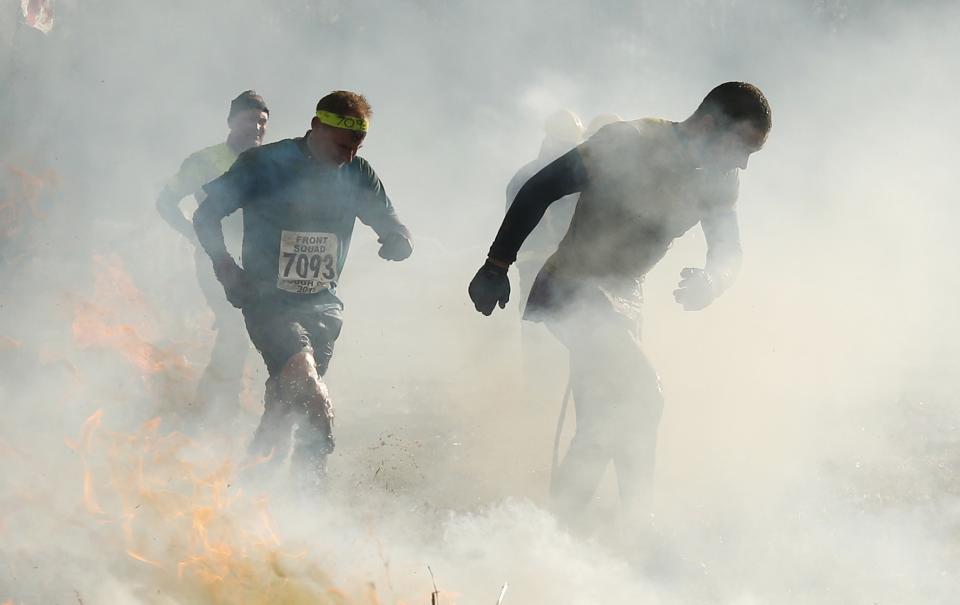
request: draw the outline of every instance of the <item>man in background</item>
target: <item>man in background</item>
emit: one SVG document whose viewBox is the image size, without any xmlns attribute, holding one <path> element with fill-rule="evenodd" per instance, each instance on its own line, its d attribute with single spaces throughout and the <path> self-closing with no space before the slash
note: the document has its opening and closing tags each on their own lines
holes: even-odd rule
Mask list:
<svg viewBox="0 0 960 605">
<path fill-rule="evenodd" d="M 205 299 L 214 316 L 215 339 L 209 362 L 201 378 L 197 389 L 195 405 L 206 407 L 216 404 L 238 405 L 243 385 L 243 371 L 248 354 L 249 346 L 242 316 L 227 300 L 214 275 L 213 267 L 200 246 L 191 222 L 180 208 L 181 201 L 188 196 L 193 196 L 199 206 L 205 197 L 202 187 L 228 170 L 240 153 L 262 144 L 270 112 L 263 98 L 251 89 L 239 94 L 231 103 L 227 121 L 229 132 L 225 142 L 205 148 L 192 154 L 184 160 L 178 172 L 168 182 L 161 192 L 156 202 L 157 211 L 168 224 L 194 246 L 195 269 L 198 282 Z M 237 216 L 226 223 L 225 235 L 230 249 L 239 250 L 242 234 L 241 218 Z"/>
<path fill-rule="evenodd" d="M 588 124 L 582 140 L 587 140 L 599 131 L 602 127 L 612 123 L 623 121 L 623 118 L 619 115 L 615 113 L 605 113 L 596 115 Z"/>
</svg>

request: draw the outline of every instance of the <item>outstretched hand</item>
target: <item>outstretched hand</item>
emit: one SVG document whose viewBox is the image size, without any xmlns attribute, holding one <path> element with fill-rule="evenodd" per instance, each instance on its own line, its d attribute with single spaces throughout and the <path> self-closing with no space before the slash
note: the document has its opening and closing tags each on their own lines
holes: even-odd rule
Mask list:
<svg viewBox="0 0 960 605">
<path fill-rule="evenodd" d="M 469 295 L 475 306 L 476 310 L 487 316 L 491 314 L 498 303 L 501 309 L 505 307 L 510 295 L 510 285 L 506 268 L 498 266 L 488 260 L 477 272 L 471 281 L 468 289 Z"/>
<path fill-rule="evenodd" d="M 381 258 L 392 261 L 402 261 L 409 257 L 412 253 L 413 248 L 410 239 L 398 232 L 393 232 L 382 237 L 377 241 L 382 244 L 378 253 Z"/>
<path fill-rule="evenodd" d="M 685 311 L 699 311 L 710 305 L 715 299 L 717 294 L 715 285 L 708 272 L 703 269 L 695 268 L 684 268 L 681 272 L 681 279 L 674 293 L 675 301 L 682 305 Z"/>
</svg>

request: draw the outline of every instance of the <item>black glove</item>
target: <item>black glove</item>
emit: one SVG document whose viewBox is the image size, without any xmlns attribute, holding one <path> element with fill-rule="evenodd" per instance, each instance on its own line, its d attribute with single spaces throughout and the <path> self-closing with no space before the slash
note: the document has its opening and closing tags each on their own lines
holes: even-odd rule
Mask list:
<svg viewBox="0 0 960 605">
<path fill-rule="evenodd" d="M 470 283 L 468 290 L 471 299 L 475 306 L 476 310 L 488 316 L 493 312 L 495 306 L 499 303 L 500 308 L 504 308 L 509 299 L 510 293 L 510 286 L 507 269 L 496 265 L 487 259 L 484 265 L 480 268 Z"/>
<path fill-rule="evenodd" d="M 240 309 L 252 302 L 259 296 L 256 288 L 243 269 L 236 264 L 232 259 L 220 263 L 214 265 L 214 271 L 217 278 L 223 286 L 228 301 L 235 307 Z"/>
<path fill-rule="evenodd" d="M 681 280 L 678 285 L 678 289 L 674 290 L 675 301 L 682 305 L 685 311 L 699 311 L 710 305 L 715 299 L 719 293 L 709 273 L 703 269 L 695 268 L 686 268 L 681 271 Z"/>
<path fill-rule="evenodd" d="M 378 239 L 378 242 L 382 244 L 378 254 L 382 258 L 393 261 L 402 261 L 409 257 L 412 253 L 412 245 L 410 239 L 398 232 L 394 232 L 386 235 Z"/>
</svg>

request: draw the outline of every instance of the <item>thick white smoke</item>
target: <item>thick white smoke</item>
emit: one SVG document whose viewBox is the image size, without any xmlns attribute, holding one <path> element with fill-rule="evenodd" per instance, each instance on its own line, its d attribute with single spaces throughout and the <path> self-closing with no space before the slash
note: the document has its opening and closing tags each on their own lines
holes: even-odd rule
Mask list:
<svg viewBox="0 0 960 605">
<path fill-rule="evenodd" d="M 0 217 L 18 217 L 0 244 L 0 400 L 0 603 L 227 603 L 239 593 L 215 592 L 189 567 L 178 577 L 178 565 L 196 544 L 190 516 L 206 505 L 218 512 L 210 520 L 273 602 L 373 602 L 430 602 L 429 564 L 437 575 L 442 603 L 493 603 L 507 581 L 506 603 L 950 603 L 956 593 L 957 461 L 955 271 L 953 155 L 958 132 L 956 6 L 947 2 L 644 2 L 624 3 L 334 2 L 90 3 L 60 0 L 50 35 L 16 25 L 20 2 L 7 2 L 0 18 L 0 108 L 8 125 L 0 146 Z M 543 364 L 557 386 L 530 393 L 523 381 L 516 302 L 487 319 L 474 312 L 465 291 L 502 218 L 505 182 L 539 149 L 543 117 L 563 106 L 587 119 L 599 113 L 684 119 L 713 85 L 730 79 L 753 81 L 768 95 L 775 115 L 772 136 L 741 177 L 739 212 L 746 260 L 737 285 L 703 313 L 683 313 L 670 296 L 682 267 L 703 265 L 704 242 L 698 228 L 679 241 L 646 281 L 645 348 L 663 378 L 667 402 L 660 434 L 653 534 L 636 538 L 619 523 L 615 482 L 609 476 L 591 509 L 595 532 L 572 536 L 546 512 L 551 440 L 567 368 L 560 353 Z M 337 87 L 362 91 L 374 105 L 373 129 L 363 149 L 416 238 L 415 256 L 401 265 L 379 261 L 373 235 L 360 226 L 344 274 L 345 326 L 328 378 L 338 409 L 338 451 L 331 461 L 335 494 L 321 504 L 244 479 L 241 454 L 256 422 L 265 370 L 252 363 L 247 409 L 184 413 L 213 337 L 185 244 L 157 218 L 152 204 L 162 184 L 188 153 L 224 139 L 229 98 L 250 87 L 263 94 L 271 108 L 268 141 L 302 135 L 318 97 Z M 145 452 L 146 489 L 134 489 L 138 451 Z M 276 540 L 272 542 L 257 503 L 266 494 Z M 27 197 L 24 172 L 43 183 L 33 204 Z M 231 505 L 217 508 L 213 492 L 222 463 L 223 495 Z M 84 442 L 83 423 L 102 408 L 100 424 Z M 190 435 L 181 451 L 174 430 Z"/>
</svg>

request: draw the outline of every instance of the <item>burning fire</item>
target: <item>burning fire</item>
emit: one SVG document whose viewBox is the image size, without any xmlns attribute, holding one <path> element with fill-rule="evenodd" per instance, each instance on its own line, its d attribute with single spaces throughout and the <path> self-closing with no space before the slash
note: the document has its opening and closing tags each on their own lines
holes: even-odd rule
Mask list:
<svg viewBox="0 0 960 605">
<path fill-rule="evenodd" d="M 0 244 L 4 256 L 15 258 L 28 255 L 30 250 L 44 238 L 31 237 L 34 226 L 46 217 L 41 207 L 41 203 L 47 193 L 59 186 L 59 177 L 51 170 L 41 173 L 10 164 L 0 164 Z"/>
<path fill-rule="evenodd" d="M 97 501 L 93 488 L 91 473 L 88 461 L 88 455 L 95 432 L 100 426 L 103 414 L 103 410 L 98 410 L 85 421 L 81 428 L 80 435 L 77 441 L 67 440 L 67 445 L 79 455 L 83 469 L 83 499 L 86 510 L 91 514 L 100 515 L 104 513 Z"/>
<path fill-rule="evenodd" d="M 145 375 L 161 372 L 173 361 L 164 351 L 146 341 L 140 332 L 151 332 L 155 330 L 150 318 L 152 314 L 141 292 L 135 287 L 120 258 L 115 255 L 105 257 L 97 255 L 93 259 L 95 280 L 93 302 L 79 302 L 76 309 L 72 329 L 75 342 L 83 348 L 95 347 L 111 349 L 118 352 Z M 114 323 L 120 308 L 140 316 L 140 326 L 124 323 Z"/>
<path fill-rule="evenodd" d="M 116 544 L 116 553 L 124 553 L 133 567 L 125 567 L 133 582 L 158 589 L 157 602 L 284 605 L 346 604 L 381 605 L 375 586 L 365 583 L 352 592 L 339 589 L 322 569 L 308 559 L 308 550 L 287 548 L 279 538 L 267 499 L 250 497 L 233 485 L 234 465 L 228 460 L 207 464 L 189 461 L 192 441 L 178 432 L 162 434 L 160 418 L 154 418 L 132 434 L 114 433 L 102 429 L 104 413 L 98 410 L 83 423 L 78 438 L 68 443 L 82 460 L 84 505 L 104 533 L 103 545 Z"/>
<path fill-rule="evenodd" d="M 72 326 L 72 332 L 75 343 L 82 348 L 94 348 L 116 352 L 128 363 L 135 367 L 144 383 L 153 388 L 161 401 L 167 405 L 187 399 L 196 382 L 198 372 L 177 347 L 159 347 L 151 341 L 157 339 L 160 331 L 155 320 L 156 314 L 141 291 L 136 286 L 118 255 L 93 256 L 94 277 L 94 291 L 90 300 L 76 301 Z"/>
<path fill-rule="evenodd" d="M 317 556 L 336 556 L 319 545 L 287 544 L 265 497 L 253 497 L 235 484 L 238 466 L 226 455 L 200 455 L 201 451 L 232 451 L 212 446 L 208 437 L 201 444 L 176 431 L 165 431 L 159 416 L 130 431 L 116 431 L 107 427 L 110 414 L 101 409 L 90 414 L 75 437 L 66 441 L 79 461 L 76 488 L 78 506 L 71 508 L 97 548 L 96 558 L 106 557 L 111 575 L 115 573 L 143 604 L 221 605 L 380 605 L 387 602 L 404 603 L 396 598 L 384 599 L 369 577 L 332 578 L 318 562 Z M 192 387 L 195 381 L 181 379 L 189 367 L 185 359 L 152 343 L 159 331 L 146 298 L 136 287 L 118 256 L 94 257 L 95 277 L 93 298 L 76 303 L 71 332 L 80 347 L 114 352 L 150 386 L 171 375 Z M 419 597 L 406 603 L 430 603 L 428 589 Z M 442 605 L 455 605 L 451 597 Z"/>
<path fill-rule="evenodd" d="M 41 173 L 34 173 L 24 168 L 12 165 L 7 165 L 2 168 L 8 177 L 5 181 L 9 184 L 6 191 L 0 191 L 0 238 L 8 240 L 20 235 L 26 230 L 30 223 L 27 219 L 41 220 L 45 217 L 39 205 L 44 192 L 59 185 L 59 178 L 51 169 Z"/>
</svg>

